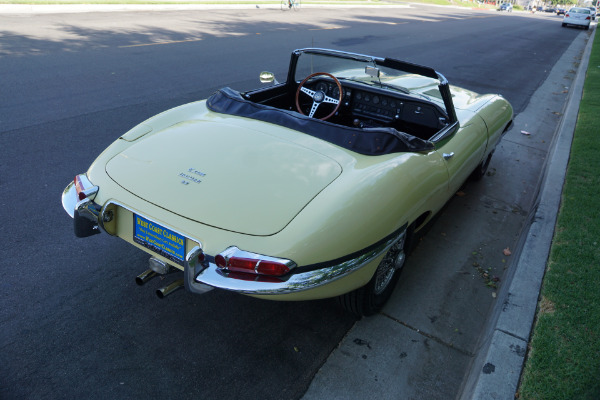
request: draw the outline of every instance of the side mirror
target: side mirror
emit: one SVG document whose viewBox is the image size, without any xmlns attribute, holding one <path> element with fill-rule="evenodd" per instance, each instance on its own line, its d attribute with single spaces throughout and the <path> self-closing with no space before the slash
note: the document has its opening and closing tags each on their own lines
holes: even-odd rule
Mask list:
<svg viewBox="0 0 600 400">
<path fill-rule="evenodd" d="M 274 73 L 266 71 L 262 71 L 259 76 L 261 83 L 271 83 L 278 84 L 277 79 L 276 81 Z"/>
</svg>

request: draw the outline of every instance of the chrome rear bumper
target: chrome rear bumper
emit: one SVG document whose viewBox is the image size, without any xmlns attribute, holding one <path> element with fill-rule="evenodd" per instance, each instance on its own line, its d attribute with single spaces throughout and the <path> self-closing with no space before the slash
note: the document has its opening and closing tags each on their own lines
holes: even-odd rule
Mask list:
<svg viewBox="0 0 600 400">
<path fill-rule="evenodd" d="M 276 295 L 289 294 L 317 288 L 326 285 L 351 274 L 366 266 L 380 256 L 384 254 L 398 241 L 402 239 L 406 232 L 406 225 L 393 234 L 364 250 L 348 257 L 343 258 L 336 261 L 313 266 L 309 268 L 300 268 L 303 272 L 291 273 L 287 278 L 280 281 L 275 280 L 261 281 L 262 277 L 258 274 L 254 280 L 244 280 L 228 276 L 227 272 L 217 267 L 214 260 L 199 262 L 198 257 L 202 252 L 201 245 L 196 246 L 186 253 L 184 264 L 184 284 L 187 291 L 197 294 L 205 293 L 215 288 L 227 290 L 250 295 Z M 102 207 L 87 198 L 79 202 L 74 184 L 70 183 L 63 192 L 62 199 L 63 208 L 74 220 L 75 234 L 79 237 L 85 237 L 100 233 L 101 213 Z"/>
<path fill-rule="evenodd" d="M 86 198 L 80 201 L 78 197 L 74 182 L 72 182 L 64 189 L 62 196 L 62 205 L 65 210 L 74 220 L 74 232 L 77 237 L 86 237 L 101 233 L 100 232 L 99 219 L 101 207 L 93 202 L 90 198 Z"/>
<path fill-rule="evenodd" d="M 213 287 L 250 295 L 276 295 L 289 294 L 317 288 L 335 281 L 359 270 L 387 252 L 394 244 L 403 238 L 406 232 L 406 227 L 402 228 L 400 233 L 389 237 L 356 256 L 331 265 L 321 267 L 317 266 L 306 272 L 293 273 L 284 281 L 279 282 L 269 281 L 260 281 L 261 277 L 257 275 L 255 280 L 242 280 L 229 277 L 226 272 L 217 267 L 213 262 L 203 263 L 194 262 L 201 251 L 199 247 L 189 252 L 184 265 L 185 288 L 192 293 L 205 293 L 208 287 Z"/>
</svg>

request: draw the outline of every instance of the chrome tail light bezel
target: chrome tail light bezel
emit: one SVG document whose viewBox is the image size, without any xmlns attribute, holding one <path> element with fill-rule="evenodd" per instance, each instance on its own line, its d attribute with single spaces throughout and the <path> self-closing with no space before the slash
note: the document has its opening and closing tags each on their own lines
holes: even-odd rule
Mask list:
<svg viewBox="0 0 600 400">
<path fill-rule="evenodd" d="M 257 275 L 278 277 L 286 275 L 294 269 L 297 265 L 294 261 L 287 259 L 274 257 L 242 250 L 235 246 L 230 246 L 215 257 L 215 264 L 219 269 L 236 272 L 248 273 Z M 282 268 L 280 273 L 267 273 L 261 268 L 261 264 L 276 264 L 281 266 Z M 255 266 L 252 269 L 248 268 L 237 268 L 233 265 L 232 260 L 246 260 Z"/>
</svg>

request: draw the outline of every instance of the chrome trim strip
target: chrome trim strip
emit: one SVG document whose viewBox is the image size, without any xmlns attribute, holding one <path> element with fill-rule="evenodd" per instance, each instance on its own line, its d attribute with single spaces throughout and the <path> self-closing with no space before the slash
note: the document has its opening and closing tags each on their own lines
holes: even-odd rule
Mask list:
<svg viewBox="0 0 600 400">
<path fill-rule="evenodd" d="M 77 195 L 75 185 L 72 180 L 69 185 L 65 188 L 61 197 L 63 209 L 69 214 L 71 218 L 74 218 L 75 207 L 77 203 Z"/>
<path fill-rule="evenodd" d="M 297 49 L 293 52 L 297 57 L 302 53 L 314 54 L 327 55 L 332 55 L 337 57 L 349 59 L 353 59 L 358 61 L 371 62 L 379 61 L 380 62 L 384 61 L 384 58 L 368 55 L 356 53 L 337 50 L 326 49 L 320 48 L 306 48 L 302 49 Z"/>
<path fill-rule="evenodd" d="M 99 189 L 99 187 L 94 185 L 88 178 L 86 174 L 80 174 L 75 178 L 79 178 L 83 186 L 82 191 L 86 196 L 88 198 L 93 201 L 97 193 Z"/>
<path fill-rule="evenodd" d="M 302 273 L 292 274 L 286 282 L 271 282 L 247 281 L 230 278 L 223 274 L 214 263 L 209 262 L 207 268 L 201 271 L 196 276 L 195 267 L 185 262 L 186 289 L 194 293 L 200 292 L 206 285 L 245 294 L 262 295 L 273 295 L 293 293 L 317 288 L 335 281 L 361 269 L 378 257 L 388 251 L 396 242 L 404 237 L 407 229 L 403 229 L 401 233 L 386 240 L 377 246 L 354 258 L 335 265 Z"/>
<path fill-rule="evenodd" d="M 438 145 L 440 141 L 450 136 L 458 130 L 459 126 L 459 122 L 455 121 L 445 127 L 428 140 Z"/>
<path fill-rule="evenodd" d="M 79 213 L 79 215 L 92 222 L 99 225 L 99 214 L 100 208 L 98 205 L 88 198 L 86 198 L 76 203 L 75 207 L 75 211 Z"/>
<path fill-rule="evenodd" d="M 95 223 L 98 223 L 99 211 L 99 206 L 89 198 L 85 198 L 79 202 L 75 185 L 72 181 L 65 189 L 62 196 L 62 205 L 66 212 L 73 218 L 75 218 L 75 211 L 79 212 L 81 216 Z"/>
<path fill-rule="evenodd" d="M 61 199 L 63 207 L 68 214 L 73 218 L 76 210 L 85 213 L 90 204 L 94 204 L 93 200 L 98 192 L 99 188 L 91 183 L 85 174 L 80 174 L 76 176 L 81 180 L 82 185 L 86 188 L 81 192 L 87 195 L 85 199 L 80 201 L 78 196 L 75 182 L 71 181 L 64 190 Z M 89 211 L 93 215 L 98 216 L 97 213 Z"/>
<path fill-rule="evenodd" d="M 191 293 L 198 294 L 202 294 L 212 290 L 214 287 L 205 284 L 194 281 L 194 278 L 197 274 L 198 268 L 202 269 L 203 265 L 199 262 L 198 257 L 202 252 L 201 246 L 196 246 L 187 253 L 184 263 L 184 285 L 186 290 Z"/>
</svg>

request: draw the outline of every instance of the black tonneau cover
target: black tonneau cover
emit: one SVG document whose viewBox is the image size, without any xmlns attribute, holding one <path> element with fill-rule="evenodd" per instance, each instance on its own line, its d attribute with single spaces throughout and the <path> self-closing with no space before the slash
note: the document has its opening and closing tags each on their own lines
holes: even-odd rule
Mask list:
<svg viewBox="0 0 600 400">
<path fill-rule="evenodd" d="M 215 112 L 249 118 L 283 126 L 310 135 L 355 152 L 365 155 L 379 155 L 398 152 L 418 152 L 434 149 L 433 143 L 416 137 L 389 127 L 373 128 L 351 128 L 308 117 L 295 112 L 255 103 L 243 98 L 240 93 L 230 88 L 223 88 L 213 94 L 207 101 L 207 107 Z"/>
</svg>

